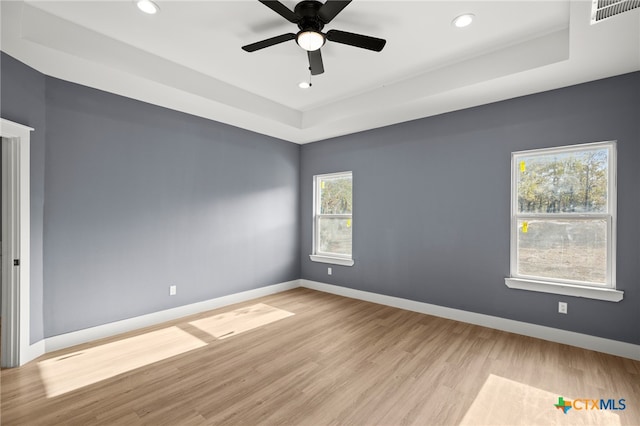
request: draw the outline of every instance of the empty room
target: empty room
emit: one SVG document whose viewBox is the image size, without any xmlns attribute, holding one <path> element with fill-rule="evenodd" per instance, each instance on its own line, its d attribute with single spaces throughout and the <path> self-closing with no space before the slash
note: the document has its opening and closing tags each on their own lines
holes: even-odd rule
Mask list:
<svg viewBox="0 0 640 426">
<path fill-rule="evenodd" d="M 2 0 L 0 49 L 1 216 L 0 425 L 639 425 L 640 417 L 640 0 L 517 1 L 250 0 L 218 1 L 113 0 L 109 1 Z"/>
</svg>

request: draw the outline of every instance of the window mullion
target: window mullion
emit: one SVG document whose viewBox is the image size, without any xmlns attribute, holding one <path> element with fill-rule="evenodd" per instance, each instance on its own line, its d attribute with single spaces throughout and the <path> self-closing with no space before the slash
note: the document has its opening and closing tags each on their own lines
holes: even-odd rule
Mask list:
<svg viewBox="0 0 640 426">
<path fill-rule="evenodd" d="M 582 215 L 564 214 L 516 214 L 515 217 L 520 220 L 534 220 L 538 219 L 543 220 L 551 220 L 555 219 L 560 220 L 585 220 L 602 219 L 606 219 L 611 218 L 612 214 L 599 214 Z"/>
</svg>

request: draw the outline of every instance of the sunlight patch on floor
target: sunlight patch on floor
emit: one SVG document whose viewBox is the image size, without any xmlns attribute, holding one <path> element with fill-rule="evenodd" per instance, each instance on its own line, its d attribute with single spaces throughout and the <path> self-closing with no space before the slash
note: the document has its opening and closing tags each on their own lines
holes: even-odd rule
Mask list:
<svg viewBox="0 0 640 426">
<path fill-rule="evenodd" d="M 259 327 L 293 315 L 293 313 L 261 303 L 257 304 L 190 322 L 189 324 L 218 339 L 224 339 Z"/>
<path fill-rule="evenodd" d="M 459 425 L 546 425 L 621 425 L 620 417 L 613 412 L 606 410 L 576 410 L 570 409 L 566 414 L 555 406 L 561 396 L 568 401 L 575 398 L 602 397 L 599 395 L 561 395 L 543 390 L 532 386 L 491 374 L 487 379 Z"/>
<path fill-rule="evenodd" d="M 38 363 L 39 372 L 46 389 L 47 398 L 55 397 L 141 367 L 205 346 L 205 342 L 182 330 L 177 327 L 170 327 L 137 336 L 120 340 L 42 361 Z"/>
</svg>

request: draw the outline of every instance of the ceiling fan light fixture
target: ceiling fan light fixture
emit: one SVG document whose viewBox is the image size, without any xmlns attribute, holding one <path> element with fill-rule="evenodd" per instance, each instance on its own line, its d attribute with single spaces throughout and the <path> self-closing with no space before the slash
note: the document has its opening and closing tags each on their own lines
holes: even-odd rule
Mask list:
<svg viewBox="0 0 640 426">
<path fill-rule="evenodd" d="M 453 25 L 458 28 L 463 28 L 468 26 L 473 22 L 475 15 L 470 13 L 466 13 L 458 16 L 452 21 L 452 25 Z"/>
<path fill-rule="evenodd" d="M 137 7 L 143 12 L 149 14 L 156 14 L 159 10 L 159 8 L 157 4 L 150 0 L 137 0 L 136 3 Z"/>
<path fill-rule="evenodd" d="M 303 30 L 298 33 L 296 37 L 296 41 L 300 47 L 307 51 L 314 51 L 320 49 L 324 45 L 325 41 L 325 37 L 322 33 L 312 30 Z"/>
</svg>

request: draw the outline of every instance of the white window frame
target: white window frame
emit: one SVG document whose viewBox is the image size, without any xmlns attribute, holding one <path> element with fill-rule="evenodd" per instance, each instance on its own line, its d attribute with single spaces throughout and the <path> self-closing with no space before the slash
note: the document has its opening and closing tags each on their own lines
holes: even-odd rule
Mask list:
<svg viewBox="0 0 640 426">
<path fill-rule="evenodd" d="M 351 219 L 353 228 L 353 211 L 349 214 L 322 214 L 318 211 L 320 204 L 320 187 L 319 183 L 321 179 L 341 177 L 350 177 L 353 189 L 353 174 L 351 170 L 343 172 L 315 175 L 313 178 L 313 221 L 312 244 L 312 253 L 310 256 L 311 261 L 346 266 L 354 266 L 353 252 L 349 255 L 343 255 L 339 254 L 322 252 L 318 250 L 318 245 L 319 239 L 318 235 L 319 229 L 318 223 L 321 217 L 327 217 Z"/>
<path fill-rule="evenodd" d="M 616 141 L 600 142 L 541 149 L 513 152 L 511 156 L 511 212 L 510 235 L 510 277 L 504 279 L 508 288 L 589 298 L 617 302 L 622 300 L 624 292 L 616 290 L 616 240 L 617 174 Z M 606 281 L 605 285 L 597 285 L 562 279 L 539 278 L 517 274 L 518 246 L 518 220 L 523 220 L 539 218 L 548 218 L 549 214 L 541 213 L 518 213 L 518 190 L 517 186 L 519 169 L 519 159 L 526 156 L 557 154 L 603 148 L 609 149 L 608 162 L 608 186 L 607 195 L 608 212 L 604 213 L 565 214 L 561 213 L 554 213 L 553 218 L 578 220 L 583 219 L 607 219 L 607 262 Z"/>
</svg>

